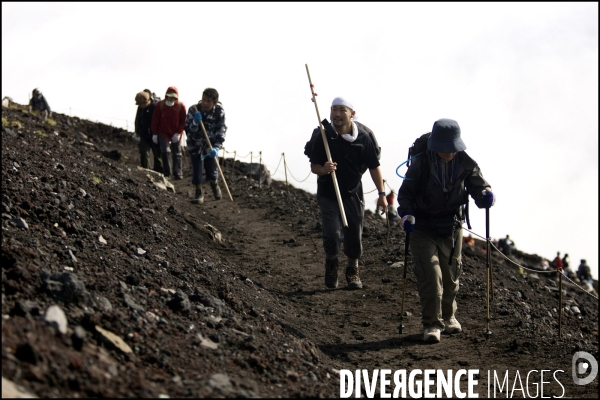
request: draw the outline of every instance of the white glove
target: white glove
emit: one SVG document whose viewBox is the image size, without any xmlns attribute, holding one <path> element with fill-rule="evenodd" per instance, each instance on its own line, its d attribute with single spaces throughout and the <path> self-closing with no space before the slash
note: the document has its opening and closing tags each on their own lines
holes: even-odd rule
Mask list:
<svg viewBox="0 0 600 400">
<path fill-rule="evenodd" d="M 405 216 L 401 218 L 400 224 L 403 225 L 404 225 L 404 222 L 408 220 L 409 221 L 410 221 L 412 225 L 414 225 L 416 221 L 416 219 L 414 216 L 410 215 L 405 215 Z"/>
<path fill-rule="evenodd" d="M 157 135 L 153 135 L 152 137 L 152 141 L 156 144 L 158 144 L 158 137 Z"/>
<path fill-rule="evenodd" d="M 176 133 L 176 134 L 172 136 L 171 141 L 173 143 L 178 143 L 180 139 L 180 137 L 181 135 Z"/>
</svg>

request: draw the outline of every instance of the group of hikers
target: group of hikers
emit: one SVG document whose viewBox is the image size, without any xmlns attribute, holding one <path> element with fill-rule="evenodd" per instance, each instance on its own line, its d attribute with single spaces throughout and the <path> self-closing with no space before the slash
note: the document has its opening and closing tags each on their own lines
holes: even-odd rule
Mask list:
<svg viewBox="0 0 600 400">
<path fill-rule="evenodd" d="M 574 271 L 571 267 L 568 252 L 561 259 L 561 253 L 558 251 L 556 256 L 549 266 L 554 268 L 557 271 L 567 277 L 574 282 L 582 284 L 587 291 L 592 291 L 593 289 L 592 285 L 593 281 L 591 274 L 591 270 L 585 259 L 581 259 L 577 271 Z"/>
<path fill-rule="evenodd" d="M 426 149 L 414 157 L 398 193 L 397 223 L 412 237 L 410 247 L 420 300 L 425 341 L 439 342 L 442 330 L 448 333 L 462 332 L 462 328 L 455 316 L 457 295 L 461 273 L 462 224 L 465 219 L 465 206 L 470 195 L 479 208 L 491 208 L 495 202 L 495 196 L 475 161 L 466 154 L 459 124 L 450 118 L 435 121 L 426 142 Z M 365 204 L 361 177 L 368 170 L 378 192 L 377 211 L 384 215 L 391 202 L 386 192 L 379 160 L 381 151 L 371 129 L 354 119 L 356 112 L 352 103 L 345 97 L 335 97 L 330 108 L 330 119 L 315 129 L 305 147 L 305 152 L 310 162 L 311 172 L 318 176 L 317 200 L 322 220 L 322 237 L 325 256 L 325 286 L 332 289 L 338 286 L 339 253 L 342 247 L 346 258 L 345 276 L 348 289 L 362 289 L 358 261 L 362 254 L 362 235 Z M 212 88 L 205 89 L 199 102 L 186 110 L 174 86 L 167 88 L 164 100 L 156 99 L 149 90 L 139 92 L 135 98 L 138 109 L 134 128 L 140 139 L 141 166 L 148 169 L 151 152 L 154 158 L 153 169 L 177 180 L 183 179 L 181 139 L 184 131 L 188 134 L 186 143 L 192 166 L 192 183 L 197 188 L 192 203 L 201 204 L 204 200 L 202 184 L 206 179 L 210 183 L 215 199 L 222 198 L 218 183 L 217 153 L 226 139 L 225 113 L 217 91 Z"/>
<path fill-rule="evenodd" d="M 420 301 L 425 342 L 439 342 L 442 330 L 447 333 L 461 332 L 462 328 L 455 315 L 457 307 L 456 300 L 462 268 L 462 224 L 465 219 L 465 207 L 470 195 L 478 207 L 488 209 L 494 205 L 495 197 L 476 162 L 465 152 L 466 146 L 462 139 L 459 124 L 453 119 L 438 119 L 428 135 L 424 152 L 414 155 L 398 194 L 397 222 L 411 238 L 410 248 Z M 330 106 L 330 122 L 323 121 L 323 133 L 316 127 L 304 150 L 311 163 L 311 171 L 318 176 L 317 199 L 322 220 L 323 233 L 322 237 L 325 254 L 325 286 L 332 289 L 338 287 L 339 254 L 342 242 L 346 258 L 345 275 L 348 289 L 361 289 L 362 285 L 359 274 L 358 261 L 362 254 L 362 235 L 365 204 L 361 179 L 367 169 L 378 191 L 377 211 L 384 215 L 392 198 L 386 194 L 379 161 L 380 151 L 372 131 L 354 118 L 356 112 L 354 106 L 346 97 L 336 97 Z"/>
<path fill-rule="evenodd" d="M 330 106 L 330 122 L 325 120 L 314 130 L 303 151 L 310 161 L 311 172 L 317 175 L 317 200 L 322 221 L 322 239 L 325 256 L 325 286 L 332 289 L 338 287 L 339 254 L 341 249 L 346 257 L 345 276 L 348 289 L 362 289 L 358 261 L 363 253 L 362 236 L 365 205 L 361 176 L 368 170 L 378 192 L 377 212 L 388 213 L 389 220 L 403 228 L 409 238 L 413 272 L 417 282 L 425 341 L 435 343 L 440 341 L 442 331 L 450 334 L 463 331 L 456 317 L 456 300 L 462 268 L 463 223 L 467 220 L 469 195 L 479 209 L 488 209 L 495 204 L 496 198 L 475 160 L 468 155 L 459 124 L 453 119 L 440 119 L 434 122 L 431 132 L 421 137 L 423 150 L 411 156 L 408 169 L 398 192 L 398 207 L 393 209 L 394 193 L 386 194 L 380 163 L 381 150 L 372 131 L 365 125 L 355 120 L 356 109 L 347 97 L 335 97 Z M 186 110 L 176 87 L 169 86 L 163 101 L 147 88 L 135 95 L 135 102 L 138 107 L 135 120 L 135 132 L 140 138 L 139 149 L 141 167 L 152 169 L 170 179 L 183 180 L 182 161 L 182 139 L 184 131 L 187 136 L 186 144 L 192 167 L 192 182 L 196 190 L 191 203 L 200 204 L 204 202 L 203 181 L 209 181 L 215 200 L 221 199 L 218 170 L 218 150 L 222 148 L 226 134 L 225 113 L 216 88 L 205 88 L 200 101 Z M 40 91 L 36 89 L 30 102 L 30 109 L 43 111 L 46 119 L 52 113 Z M 590 270 L 583 259 L 576 277 L 587 282 L 591 279 Z M 507 234 L 500 247 L 509 254 L 514 245 Z M 558 254 L 557 259 L 561 263 L 561 270 L 568 271 L 568 264 Z"/>
<path fill-rule="evenodd" d="M 213 88 L 207 88 L 203 91 L 201 100 L 187 109 L 179 99 L 179 94 L 176 86 L 169 86 L 166 92 L 164 101 L 158 98 L 148 88 L 136 94 L 135 101 L 138 107 L 135 120 L 135 132 L 140 138 L 139 146 L 141 167 L 150 168 L 150 153 L 153 157 L 153 170 L 162 174 L 168 179 L 183 180 L 182 159 L 183 154 L 182 147 L 186 147 L 191 160 L 192 170 L 192 183 L 195 187 L 195 194 L 191 202 L 195 204 L 202 204 L 204 200 L 203 181 L 208 180 L 216 201 L 223 197 L 218 181 L 218 150 L 222 148 L 226 134 L 225 112 L 219 98 L 219 92 Z M 184 131 L 187 137 L 185 145 L 181 144 Z"/>
</svg>

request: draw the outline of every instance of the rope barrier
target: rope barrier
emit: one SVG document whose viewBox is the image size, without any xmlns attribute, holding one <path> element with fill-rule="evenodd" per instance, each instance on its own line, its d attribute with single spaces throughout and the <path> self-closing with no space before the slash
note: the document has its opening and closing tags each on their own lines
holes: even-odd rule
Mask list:
<svg viewBox="0 0 600 400">
<path fill-rule="evenodd" d="M 542 271 L 529 268 L 523 266 L 514 261 L 509 258 L 504 254 L 490 241 L 490 245 L 503 257 L 510 262 L 518 267 L 531 272 L 540 273 L 554 273 L 558 271 L 552 270 L 544 270 Z M 589 295 L 598 300 L 599 298 L 592 293 L 583 288 L 576 283 L 572 281 L 569 277 L 565 276 L 565 278 L 569 280 L 572 284 L 576 286 L 584 292 Z M 463 229 L 480 238 L 487 242 L 487 239 L 467 228 L 463 228 Z M 561 275 L 565 275 L 562 272 Z"/>
<path fill-rule="evenodd" d="M 305 179 L 301 180 L 299 180 L 293 176 L 293 175 L 289 169 L 290 168 L 287 168 L 287 172 L 289 172 L 290 176 L 296 181 L 300 183 L 305 181 L 309 178 L 312 173 L 312 171 L 310 172 L 309 173 Z"/>
<path fill-rule="evenodd" d="M 281 165 L 281 162 L 284 156 L 283 154 L 285 153 L 282 153 L 281 158 L 280 156 L 279 162 L 275 170 L 272 174 L 273 175 L 275 175 L 278 170 L 280 165 Z"/>
</svg>

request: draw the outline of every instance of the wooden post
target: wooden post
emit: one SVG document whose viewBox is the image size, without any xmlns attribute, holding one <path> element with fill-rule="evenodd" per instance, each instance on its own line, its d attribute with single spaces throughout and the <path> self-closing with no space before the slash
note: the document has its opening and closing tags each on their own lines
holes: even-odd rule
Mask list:
<svg viewBox="0 0 600 400">
<path fill-rule="evenodd" d="M 261 187 L 262 169 L 261 171 L 262 165 L 262 151 L 259 151 L 259 166 L 258 175 L 259 187 Z"/>
<path fill-rule="evenodd" d="M 235 164 L 237 152 L 238 151 L 234 150 L 234 155 L 232 165 L 232 176 L 235 175 Z"/>
<path fill-rule="evenodd" d="M 289 193 L 288 179 L 287 176 L 287 167 L 285 158 L 285 154 L 283 152 L 282 154 L 284 165 L 285 178 L 286 184 L 286 192 Z"/>
<path fill-rule="evenodd" d="M 250 160 L 249 175 L 251 179 L 252 177 L 252 171 L 253 157 L 253 153 L 251 150 L 250 155 Z"/>
</svg>

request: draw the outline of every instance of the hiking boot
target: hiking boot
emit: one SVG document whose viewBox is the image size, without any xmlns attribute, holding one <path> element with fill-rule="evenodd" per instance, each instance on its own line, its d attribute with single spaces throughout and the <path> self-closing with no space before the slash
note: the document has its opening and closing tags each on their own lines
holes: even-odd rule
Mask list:
<svg viewBox="0 0 600 400">
<path fill-rule="evenodd" d="M 210 181 L 210 183 L 213 193 L 215 200 L 220 200 L 222 197 L 222 193 L 217 181 Z"/>
<path fill-rule="evenodd" d="M 441 332 L 440 329 L 436 328 L 427 328 L 429 329 L 425 329 L 424 334 L 423 340 L 426 342 L 433 343 L 439 343 L 440 341 L 440 336 Z"/>
<path fill-rule="evenodd" d="M 452 317 L 452 318 L 444 320 L 445 327 L 444 331 L 449 334 L 462 332 L 462 328 L 460 323 L 457 321 L 455 317 Z"/>
<path fill-rule="evenodd" d="M 327 288 L 337 288 L 338 284 L 338 270 L 339 262 L 337 258 L 335 259 L 326 259 L 325 268 L 326 268 L 325 275 L 325 284 Z"/>
<path fill-rule="evenodd" d="M 358 268 L 358 266 L 347 266 L 346 269 L 345 273 L 348 286 L 348 289 L 362 289 L 362 283 L 359 277 Z"/>
<path fill-rule="evenodd" d="M 196 189 L 195 196 L 191 201 L 192 204 L 201 204 L 204 202 L 204 198 L 203 194 L 202 189 Z"/>
</svg>

